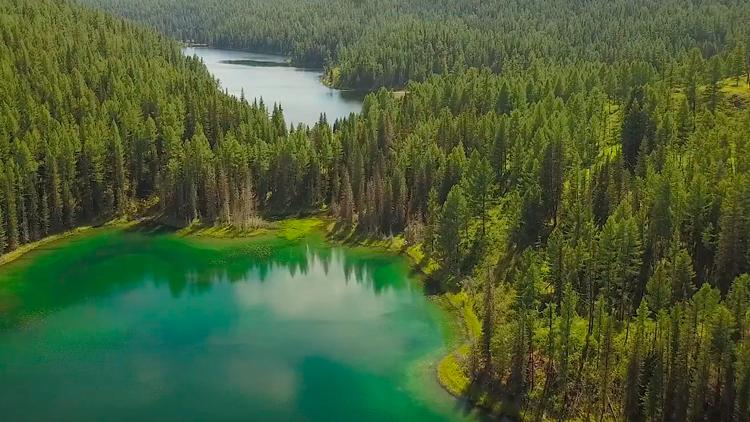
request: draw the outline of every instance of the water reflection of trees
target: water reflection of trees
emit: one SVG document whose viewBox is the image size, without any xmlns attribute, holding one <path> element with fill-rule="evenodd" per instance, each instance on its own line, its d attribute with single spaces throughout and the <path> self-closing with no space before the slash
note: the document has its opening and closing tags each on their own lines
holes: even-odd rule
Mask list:
<svg viewBox="0 0 750 422">
<path fill-rule="evenodd" d="M 258 244 L 248 245 L 217 256 L 203 271 L 203 276 L 197 279 L 211 283 L 226 281 L 232 283 L 246 281 L 252 273 L 261 282 L 266 282 L 274 272 L 282 271 L 293 277 L 301 277 L 308 276 L 311 270 L 319 268 L 327 278 L 333 271 L 340 269 L 346 283 L 355 282 L 371 288 L 377 295 L 389 289 L 402 287 L 406 272 L 405 268 L 391 256 L 363 251 L 349 250 L 324 244 L 312 244 L 304 241 L 296 244 L 272 244 L 264 245 Z M 169 283 L 185 283 L 189 281 L 184 278 L 177 278 Z"/>
<path fill-rule="evenodd" d="M 354 282 L 371 288 L 378 295 L 391 289 L 399 289 L 405 286 L 406 268 L 390 256 L 367 251 L 334 247 L 322 242 L 299 241 L 293 242 L 281 239 L 251 242 L 216 248 L 207 247 L 172 236 L 139 234 L 96 237 L 46 254 L 15 276 L 23 281 L 17 289 L 0 289 L 0 328 L 11 326 L 31 316 L 47 314 L 53 310 L 70 306 L 85 300 L 111 296 L 152 284 L 157 287 L 167 286 L 173 297 L 207 294 L 218 283 L 227 282 L 232 283 L 256 280 L 266 283 L 272 275 L 280 271 L 288 273 L 292 277 L 306 277 L 312 270 L 321 272 L 326 278 L 341 272 L 346 283 Z M 89 273 L 94 265 L 101 276 L 93 277 Z"/>
</svg>

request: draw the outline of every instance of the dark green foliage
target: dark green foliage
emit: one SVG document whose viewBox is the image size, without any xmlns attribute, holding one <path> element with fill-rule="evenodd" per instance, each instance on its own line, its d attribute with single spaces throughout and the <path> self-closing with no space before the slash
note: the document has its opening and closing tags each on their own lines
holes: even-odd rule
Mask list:
<svg viewBox="0 0 750 422">
<path fill-rule="evenodd" d="M 493 191 L 494 181 L 490 164 L 488 159 L 481 156 L 477 149 L 472 154 L 464 177 L 465 181 L 465 190 L 467 195 L 470 211 L 473 217 L 478 217 L 481 222 L 481 227 L 482 239 L 486 234 L 486 230 L 487 214 L 490 206 L 490 202 Z"/>
<path fill-rule="evenodd" d="M 640 68 L 618 95 L 643 82 L 652 68 L 664 66 L 663 56 L 680 54 L 694 47 L 707 54 L 734 47 L 726 33 L 729 29 L 740 30 L 749 11 L 747 2 L 730 2 L 719 7 L 712 1 L 691 2 L 684 0 L 645 1 L 621 0 L 601 2 L 526 0 L 468 2 L 448 0 L 374 0 L 353 2 L 344 0 L 84 0 L 84 2 L 150 25 L 175 38 L 218 46 L 289 54 L 297 64 L 327 67 L 335 85 L 351 87 L 405 86 L 411 80 L 423 81 L 434 73 L 459 72 L 472 67 L 487 67 L 498 73 L 525 67 L 534 62 L 560 63 L 581 60 Z M 531 101 L 538 100 L 538 90 L 507 86 L 492 106 L 498 113 L 506 113 L 520 105 L 522 96 Z M 559 80 L 553 82 L 552 93 L 567 99 L 586 79 L 573 81 Z"/>
<path fill-rule="evenodd" d="M 726 292 L 729 288 L 729 283 L 739 274 L 749 270 L 747 253 L 750 242 L 750 232 L 748 232 L 748 220 L 750 212 L 747 208 L 748 200 L 743 198 L 744 192 L 748 190 L 746 186 L 747 180 L 743 178 L 731 181 L 731 185 L 722 203 L 722 211 L 719 223 L 720 228 L 716 261 L 716 277 L 722 290 Z"/>
<path fill-rule="evenodd" d="M 0 253 L 4 252 L 7 246 L 7 243 L 5 227 L 5 219 L 3 218 L 3 214 L 2 207 L 0 207 Z"/>
<path fill-rule="evenodd" d="M 625 164 L 629 170 L 634 171 L 639 159 L 640 154 L 648 154 L 648 144 L 652 130 L 652 123 L 645 104 L 645 99 L 641 91 L 636 91 L 632 95 L 630 100 L 626 107 L 622 127 L 622 153 Z"/>
<path fill-rule="evenodd" d="M 462 243 L 461 238 L 462 232 L 465 228 L 467 219 L 467 205 L 465 197 L 461 187 L 457 185 L 449 192 L 440 214 L 440 222 L 438 232 L 438 243 L 441 258 L 448 273 L 455 276 L 459 275 L 462 255 Z"/>
</svg>

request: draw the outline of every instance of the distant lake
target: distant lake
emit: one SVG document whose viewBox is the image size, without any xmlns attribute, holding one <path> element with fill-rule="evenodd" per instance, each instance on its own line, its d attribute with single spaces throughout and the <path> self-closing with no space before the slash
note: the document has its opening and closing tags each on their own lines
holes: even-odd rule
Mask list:
<svg viewBox="0 0 750 422">
<path fill-rule="evenodd" d="M 325 86 L 320 80 L 322 70 L 297 68 L 288 65 L 287 59 L 283 56 L 210 48 L 190 47 L 182 50 L 187 56 L 199 56 L 210 71 L 221 83 L 221 88 L 238 97 L 243 92 L 248 101 L 262 98 L 270 112 L 275 104 L 281 104 L 287 124 L 292 123 L 303 123 L 311 125 L 318 121 L 321 113 L 325 114 L 330 122 L 360 111 L 364 94 L 360 92 L 335 90 Z"/>
</svg>

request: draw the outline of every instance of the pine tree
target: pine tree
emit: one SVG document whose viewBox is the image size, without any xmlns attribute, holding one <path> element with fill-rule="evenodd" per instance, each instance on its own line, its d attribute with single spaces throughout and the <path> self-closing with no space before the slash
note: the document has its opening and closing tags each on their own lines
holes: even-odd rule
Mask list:
<svg viewBox="0 0 750 422">
<path fill-rule="evenodd" d="M 693 127 L 692 120 L 690 116 L 690 108 L 687 99 L 680 102 L 676 120 L 676 129 L 677 139 L 681 145 L 687 144 L 690 135 L 693 131 Z"/>
<path fill-rule="evenodd" d="M 487 381 L 491 382 L 494 373 L 492 352 L 491 348 L 492 340 L 494 333 L 495 318 L 493 317 L 494 311 L 494 303 L 493 282 L 491 278 L 487 277 L 484 281 L 484 298 L 483 302 L 484 308 L 484 314 L 482 320 L 481 356 L 483 373 Z"/>
<path fill-rule="evenodd" d="M 748 334 L 746 330 L 750 327 L 746 325 L 747 313 L 750 308 L 750 274 L 744 274 L 735 279 L 729 292 L 726 298 L 726 304 L 733 316 L 737 328 L 736 333 L 741 340 Z"/>
<path fill-rule="evenodd" d="M 3 213 L 2 206 L 0 206 L 0 255 L 5 251 L 7 246 L 7 242 L 5 228 L 6 222 Z M 0 180 L 2 180 L 2 174 L 0 174 Z"/>
<path fill-rule="evenodd" d="M 643 106 L 643 96 L 638 92 L 634 92 L 631 99 L 626 108 L 622 126 L 622 151 L 623 159 L 627 168 L 631 171 L 635 169 L 641 150 L 642 144 L 646 139 L 650 124 L 649 117 Z"/>
<path fill-rule="evenodd" d="M 643 403 L 644 416 L 647 421 L 660 421 L 665 420 L 663 413 L 664 404 L 665 400 L 664 395 L 664 385 L 666 370 L 665 371 L 663 348 L 661 341 L 659 341 L 656 346 L 650 360 L 650 375 L 647 381 Z"/>
<path fill-rule="evenodd" d="M 687 66 L 685 72 L 685 92 L 688 103 L 694 120 L 697 109 L 698 101 L 698 91 L 699 79 L 704 72 L 704 60 L 701 52 L 696 47 L 690 51 Z M 695 127 L 695 122 L 693 119 L 693 127 Z"/>
<path fill-rule="evenodd" d="M 521 220 L 516 228 L 515 236 L 515 240 L 518 246 L 522 249 L 535 244 L 539 241 L 543 231 L 544 223 L 544 211 L 541 196 L 541 190 L 535 183 L 526 190 L 523 195 L 521 205 Z"/>
<path fill-rule="evenodd" d="M 658 259 L 663 256 L 670 241 L 673 233 L 672 201 L 673 196 L 670 178 L 667 172 L 666 172 L 656 179 L 654 196 L 650 211 L 649 225 L 651 253 L 654 259 Z"/>
<path fill-rule="evenodd" d="M 742 42 L 737 42 L 737 43 L 732 54 L 731 70 L 734 77 L 735 75 L 735 87 L 739 86 L 739 82 L 741 77 L 745 74 L 747 70 L 747 66 L 748 54 L 746 50 L 745 44 Z"/>
<path fill-rule="evenodd" d="M 392 209 L 391 214 L 393 217 L 391 224 L 391 230 L 399 231 L 405 228 L 407 222 L 406 207 L 408 202 L 407 193 L 408 195 L 405 177 L 398 167 L 392 177 L 391 190 L 392 198 Z"/>
<path fill-rule="evenodd" d="M 46 144 L 44 160 L 44 166 L 46 170 L 46 187 L 48 208 L 50 213 L 49 218 L 49 229 L 54 232 L 61 230 L 63 226 L 63 217 L 62 212 L 63 207 L 60 189 L 60 183 L 61 183 L 57 160 L 53 154 L 51 145 Z"/>
<path fill-rule="evenodd" d="M 545 149 L 541 165 L 540 178 L 539 184 L 541 188 L 542 201 L 545 217 L 553 219 L 553 227 L 557 225 L 558 211 L 562 196 L 564 172 L 564 154 L 563 143 L 557 139 L 548 143 Z"/>
<path fill-rule="evenodd" d="M 671 318 L 670 339 L 668 357 L 669 355 L 669 369 L 664 404 L 664 419 L 667 421 L 685 421 L 687 410 L 687 398 L 689 387 L 688 354 L 689 336 L 682 330 L 687 326 L 684 322 L 684 308 L 683 304 L 678 304 L 672 309 Z"/>
<path fill-rule="evenodd" d="M 600 402 L 599 420 L 603 420 L 605 415 L 609 409 L 610 384 L 611 368 L 614 364 L 613 359 L 613 336 L 614 324 L 613 317 L 603 309 L 604 305 L 602 301 L 599 312 L 600 340 L 601 344 L 598 359 L 597 368 L 599 369 L 598 386 L 598 390 Z"/>
<path fill-rule="evenodd" d="M 654 272 L 646 284 L 646 301 L 649 307 L 654 314 L 658 314 L 660 311 L 668 306 L 672 297 L 672 287 L 669 273 L 668 262 L 663 260 L 658 263 Z"/>
<path fill-rule="evenodd" d="M 690 255 L 685 249 L 679 249 L 676 253 L 672 253 L 670 265 L 670 272 L 669 276 L 672 280 L 672 284 L 671 288 L 673 301 L 681 301 L 689 299 L 695 291 L 695 274 Z"/>
<path fill-rule="evenodd" d="M 719 85 L 722 75 L 722 64 L 720 56 L 713 56 L 709 62 L 709 69 L 707 77 L 707 81 L 706 94 L 708 98 L 707 104 L 709 109 L 713 112 L 715 112 L 720 100 L 721 94 Z"/>
<path fill-rule="evenodd" d="M 430 190 L 428 197 L 427 222 L 425 227 L 424 244 L 425 250 L 427 254 L 431 254 L 437 250 L 437 241 L 439 234 L 439 226 L 440 222 L 441 206 L 439 203 L 437 190 L 434 188 Z"/>
<path fill-rule="evenodd" d="M 738 347 L 736 365 L 735 369 L 736 373 L 735 377 L 736 381 L 736 399 L 734 415 L 736 422 L 746 422 L 750 421 L 750 336 L 745 336 Z M 750 324 L 750 321 L 746 321 L 746 324 Z"/>
<path fill-rule="evenodd" d="M 573 344 L 572 335 L 573 325 L 577 316 L 576 311 L 578 300 L 578 296 L 570 283 L 566 283 L 564 290 L 563 299 L 560 308 L 559 352 L 558 371 L 558 378 L 560 387 L 562 391 L 562 402 L 563 404 L 559 420 L 566 420 L 567 403 L 569 403 L 569 384 L 571 360 Z"/>
<path fill-rule="evenodd" d="M 5 167 L 4 190 L 4 197 L 6 204 L 6 218 L 8 222 L 7 227 L 7 249 L 11 251 L 17 249 L 19 246 L 19 230 L 16 204 L 17 200 L 17 194 L 15 188 L 15 164 L 9 159 Z"/>
<path fill-rule="evenodd" d="M 722 202 L 719 226 L 720 230 L 717 251 L 715 272 L 718 285 L 723 292 L 727 292 L 733 279 L 740 274 L 745 267 L 745 255 L 748 239 L 746 218 L 738 186 L 742 186 L 745 181 L 737 181 L 730 189 Z"/>
<path fill-rule="evenodd" d="M 122 142 L 119 130 L 114 123 L 111 132 L 110 142 L 108 154 L 109 158 L 108 162 L 110 166 L 112 189 L 114 197 L 114 211 L 117 213 L 122 213 L 126 206 L 126 182 L 127 178 L 125 172 L 124 155 Z"/>
<path fill-rule="evenodd" d="M 642 371 L 644 350 L 645 324 L 648 312 L 645 302 L 641 302 L 637 314 L 635 332 L 632 345 L 630 345 L 630 354 L 627 368 L 625 392 L 625 401 L 624 405 L 625 419 L 628 421 L 640 421 L 643 417 L 643 413 L 641 395 Z"/>
<path fill-rule="evenodd" d="M 438 243 L 441 256 L 444 262 L 444 267 L 449 275 L 456 276 L 460 274 L 460 265 L 463 254 L 461 248 L 461 233 L 466 224 L 467 206 L 463 192 L 460 186 L 456 185 L 451 189 L 445 202 L 442 207 L 438 232 Z"/>
<path fill-rule="evenodd" d="M 489 201 L 493 191 L 493 179 L 492 170 L 488 159 L 480 156 L 479 152 L 476 149 L 472 154 L 466 171 L 464 176 L 465 184 L 464 189 L 472 216 L 480 218 L 481 222 L 481 238 L 483 243 L 486 236 L 486 228 L 489 205 Z"/>
<path fill-rule="evenodd" d="M 735 397 L 734 373 L 735 351 L 733 342 L 734 330 L 733 315 L 725 306 L 720 305 L 712 317 L 710 332 L 711 339 L 709 352 L 716 373 L 715 380 L 708 381 L 713 384 L 712 401 L 711 409 L 707 412 L 711 420 L 729 421 L 733 420 Z"/>
<path fill-rule="evenodd" d="M 354 215 L 354 196 L 348 170 L 344 170 L 342 181 L 341 193 L 341 197 L 339 201 L 340 213 L 340 218 L 352 224 Z"/>
<path fill-rule="evenodd" d="M 497 103 L 497 109 L 498 113 L 503 114 L 509 114 L 512 108 L 510 96 L 510 90 L 507 82 L 504 82 L 501 87 L 498 98 Z"/>
</svg>

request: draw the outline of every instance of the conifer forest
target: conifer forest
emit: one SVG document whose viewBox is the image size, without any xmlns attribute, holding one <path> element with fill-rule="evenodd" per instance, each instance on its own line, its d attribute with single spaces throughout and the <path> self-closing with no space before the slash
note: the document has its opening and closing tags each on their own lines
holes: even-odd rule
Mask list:
<svg viewBox="0 0 750 422">
<path fill-rule="evenodd" d="M 442 386 L 492 419 L 612 421 L 750 421 L 750 3 L 746 0 L 273 0 L 0 0 L 0 255 L 60 233 L 116 219 L 154 219 L 174 227 L 200 225 L 252 230 L 269 222 L 310 215 L 334 222 L 338 230 L 360 239 L 400 239 L 423 279 L 425 293 L 452 308 L 461 340 L 448 349 L 435 370 Z M 286 122 L 282 105 L 227 93 L 199 58 L 182 53 L 185 44 L 286 55 L 294 66 L 320 69 L 322 82 L 332 88 L 367 90 L 360 112 L 334 120 L 323 114 L 315 125 Z"/>
</svg>

